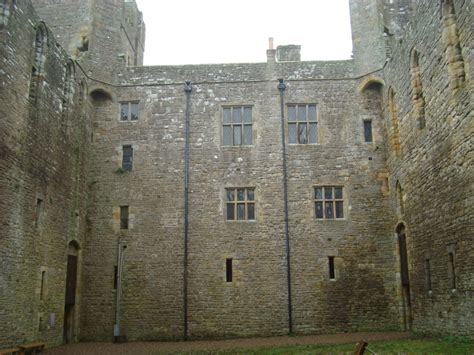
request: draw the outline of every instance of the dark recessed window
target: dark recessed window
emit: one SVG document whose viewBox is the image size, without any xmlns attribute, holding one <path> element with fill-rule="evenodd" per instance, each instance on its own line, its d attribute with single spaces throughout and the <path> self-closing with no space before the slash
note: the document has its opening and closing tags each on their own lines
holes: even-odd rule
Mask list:
<svg viewBox="0 0 474 355">
<path fill-rule="evenodd" d="M 300 104 L 296 105 L 287 105 L 288 121 L 288 140 L 289 144 L 311 144 L 317 143 L 317 110 L 315 104 Z"/>
<path fill-rule="evenodd" d="M 114 266 L 114 272 L 113 289 L 115 290 L 117 289 L 118 281 L 118 267 L 116 266 Z"/>
<path fill-rule="evenodd" d="M 426 258 L 425 260 L 425 264 L 426 282 L 426 286 L 428 291 L 432 291 L 431 271 L 431 260 L 428 258 Z"/>
<path fill-rule="evenodd" d="M 123 102 L 121 103 L 120 104 L 120 120 L 123 121 L 134 121 L 138 120 L 139 116 L 139 103 L 137 102 Z"/>
<path fill-rule="evenodd" d="M 365 120 L 363 121 L 364 127 L 364 138 L 365 142 L 371 142 L 373 141 L 372 132 L 372 121 L 370 120 Z"/>
<path fill-rule="evenodd" d="M 43 200 L 39 198 L 38 197 L 36 202 L 35 217 L 35 227 L 38 227 L 41 221 L 42 214 L 43 208 Z"/>
<path fill-rule="evenodd" d="M 123 150 L 122 169 L 125 171 L 132 171 L 133 159 L 133 147 L 130 145 L 125 145 L 123 146 Z"/>
<path fill-rule="evenodd" d="M 252 145 L 252 107 L 242 106 L 237 106 L 233 107 L 223 107 L 223 145 L 228 146 Z"/>
<path fill-rule="evenodd" d="M 318 219 L 340 219 L 344 218 L 344 209 L 343 190 L 343 186 L 320 186 L 314 188 L 315 217 Z"/>
<path fill-rule="evenodd" d="M 232 282 L 233 271 L 232 268 L 232 260 L 233 259 L 230 258 L 226 259 L 226 282 Z"/>
<path fill-rule="evenodd" d="M 329 279 L 334 279 L 336 278 L 335 273 L 335 265 L 334 261 L 335 257 L 334 256 L 330 256 L 328 257 L 329 275 Z"/>
<path fill-rule="evenodd" d="M 120 206 L 120 229 L 128 229 L 129 227 L 129 206 Z"/>
<path fill-rule="evenodd" d="M 449 252 L 448 257 L 448 267 L 449 281 L 451 289 L 456 289 L 456 279 L 455 260 L 454 254 L 453 252 Z"/>
<path fill-rule="evenodd" d="M 255 220 L 255 188 L 227 188 L 226 191 L 226 220 Z"/>
</svg>

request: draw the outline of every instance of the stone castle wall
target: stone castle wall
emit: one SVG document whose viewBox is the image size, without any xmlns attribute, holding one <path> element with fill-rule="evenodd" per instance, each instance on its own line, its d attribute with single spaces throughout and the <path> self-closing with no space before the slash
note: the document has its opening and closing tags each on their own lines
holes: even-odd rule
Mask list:
<svg viewBox="0 0 474 355">
<path fill-rule="evenodd" d="M 38 339 L 55 346 L 63 341 L 67 259 L 72 245 L 79 248 L 78 288 L 73 320 L 74 340 L 111 340 L 114 332 L 117 291 L 115 287 L 118 244 L 125 245 L 120 323 L 121 333 L 131 340 L 183 339 L 184 333 L 184 304 L 187 308 L 188 337 L 197 338 L 286 334 L 289 330 L 280 103 L 277 79 L 285 79 L 284 105 L 287 160 L 292 319 L 294 333 L 322 333 L 343 331 L 411 329 L 427 333 L 472 334 L 472 229 L 472 38 L 472 4 L 454 0 L 454 17 L 447 1 L 442 9 L 425 0 L 410 5 L 406 0 L 392 2 L 369 0 L 351 1 L 354 60 L 325 62 L 275 61 L 275 50 L 269 50 L 267 63 L 141 67 L 143 53 L 144 27 L 135 2 L 116 0 L 82 2 L 38 0 L 34 2 L 38 16 L 29 1 L 20 0 L 0 23 L 1 84 L 0 101 L 1 121 L 0 204 L 1 234 L 0 347 Z M 316 144 L 288 144 L 288 104 L 317 104 L 318 140 Z M 223 108 L 239 106 L 252 107 L 252 145 L 232 146 L 223 145 Z M 315 218 L 314 186 L 343 186 L 344 218 L 332 220 Z M 255 188 L 255 221 L 226 221 L 226 188 Z M 184 292 L 185 151 L 186 81 L 193 82 L 190 97 L 189 206 L 187 297 Z M 40 17 L 45 19 L 48 41 L 35 95 L 31 95 L 35 35 Z M 411 308 L 404 297 L 397 231 L 406 230 Z M 121 103 L 139 103 L 139 120 L 120 120 Z M 123 170 L 123 145 L 133 147 L 133 170 Z M 364 142 L 364 120 L 372 122 L 372 142 Z M 128 206 L 128 229 L 121 229 L 121 206 Z M 226 281 L 226 259 L 233 259 L 233 282 Z M 67 63 L 75 72 L 66 95 Z M 334 258 L 334 277 L 330 277 L 329 257 Z M 76 59 L 71 63 L 61 45 Z M 81 37 L 88 32 L 87 48 Z"/>
</svg>

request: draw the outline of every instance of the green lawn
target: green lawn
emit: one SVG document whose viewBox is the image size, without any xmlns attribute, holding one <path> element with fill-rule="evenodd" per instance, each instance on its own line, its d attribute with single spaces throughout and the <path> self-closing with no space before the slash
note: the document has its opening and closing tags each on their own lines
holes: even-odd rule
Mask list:
<svg viewBox="0 0 474 355">
<path fill-rule="evenodd" d="M 385 341 L 369 342 L 369 348 L 378 354 L 425 354 L 474 355 L 474 341 L 464 337 L 449 337 L 441 340 L 425 338 Z M 260 354 L 270 355 L 277 354 L 281 355 L 285 354 L 353 354 L 355 348 L 355 344 L 342 344 L 338 345 L 326 344 L 318 345 L 296 345 L 273 348 L 255 348 L 237 349 L 206 352 L 192 352 L 191 354 Z M 370 355 L 371 353 L 367 350 L 364 354 Z"/>
</svg>

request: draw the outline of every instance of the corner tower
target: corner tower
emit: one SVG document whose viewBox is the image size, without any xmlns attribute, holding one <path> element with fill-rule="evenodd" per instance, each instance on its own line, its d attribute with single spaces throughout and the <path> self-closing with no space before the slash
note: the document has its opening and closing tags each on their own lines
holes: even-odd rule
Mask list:
<svg viewBox="0 0 474 355">
<path fill-rule="evenodd" d="M 124 66 L 141 66 L 143 62 L 145 31 L 142 14 L 138 9 L 135 0 L 98 0 L 64 1 L 59 3 L 54 0 L 36 0 L 32 3 L 40 17 L 46 22 L 59 43 L 66 49 L 70 56 L 79 61 L 92 77 L 112 82 L 114 74 Z"/>
</svg>

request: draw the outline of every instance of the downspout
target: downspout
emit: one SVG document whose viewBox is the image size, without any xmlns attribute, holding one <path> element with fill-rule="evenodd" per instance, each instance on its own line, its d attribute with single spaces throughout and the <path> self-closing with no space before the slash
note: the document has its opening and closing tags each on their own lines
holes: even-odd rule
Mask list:
<svg viewBox="0 0 474 355">
<path fill-rule="evenodd" d="M 284 113 L 284 94 L 286 87 L 283 79 L 278 79 L 279 83 L 277 87 L 280 93 L 281 128 L 282 150 L 283 176 L 284 211 L 285 223 L 285 237 L 287 272 L 288 305 L 288 322 L 289 334 L 292 334 L 293 330 L 292 317 L 292 304 L 291 281 L 290 254 L 289 229 L 288 197 L 288 178 L 286 154 L 286 140 L 285 136 Z"/>
<path fill-rule="evenodd" d="M 116 303 L 116 309 L 114 329 L 114 342 L 122 342 L 122 337 L 120 333 L 120 315 L 121 297 L 122 275 L 123 270 L 124 252 L 126 248 L 126 245 L 122 245 L 122 242 L 119 240 L 118 244 L 117 275 Z"/>
<path fill-rule="evenodd" d="M 184 168 L 184 176 L 185 174 L 184 183 L 184 260 L 183 289 L 184 327 L 184 332 L 183 336 L 184 340 L 188 340 L 188 249 L 189 211 L 189 200 L 188 196 L 189 192 L 189 137 L 190 115 L 191 98 L 192 86 L 190 81 L 186 81 L 184 89 L 186 96 L 185 128 L 185 145 Z"/>
</svg>

